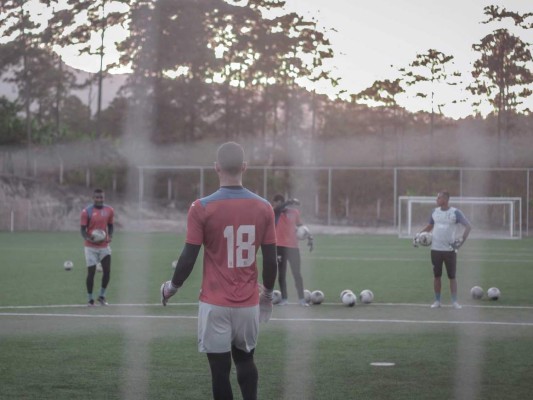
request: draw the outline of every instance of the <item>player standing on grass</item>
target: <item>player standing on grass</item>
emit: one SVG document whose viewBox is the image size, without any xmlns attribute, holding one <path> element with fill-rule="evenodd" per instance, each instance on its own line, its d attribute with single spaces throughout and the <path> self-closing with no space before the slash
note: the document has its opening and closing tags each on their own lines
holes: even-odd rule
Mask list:
<svg viewBox="0 0 533 400">
<path fill-rule="evenodd" d="M 302 225 L 300 217 L 300 212 L 295 206 L 300 203 L 294 200 L 285 202 L 284 196 L 280 194 L 276 194 L 273 198 L 273 206 L 275 215 L 277 242 L 278 266 L 278 280 L 282 297 L 279 305 L 288 305 L 288 294 L 286 281 L 287 263 L 290 264 L 292 274 L 294 278 L 300 305 L 305 306 L 309 304 L 305 301 L 304 294 L 303 279 L 301 273 L 301 260 L 298 240 L 296 232 L 298 226 Z M 308 240 L 309 251 L 313 250 L 313 238 L 309 235 Z"/>
<path fill-rule="evenodd" d="M 258 336 L 258 323 L 269 321 L 272 311 L 272 292 L 276 277 L 276 240 L 274 214 L 269 202 L 242 187 L 242 175 L 246 168 L 242 146 L 234 142 L 226 142 L 218 148 L 215 169 L 219 177 L 220 187 L 216 192 L 193 202 L 188 212 L 186 240 L 171 281 L 164 282 L 161 287 L 162 304 L 166 305 L 169 298 L 174 295 L 191 273 L 202 245 L 204 249 L 203 276 L 199 300 L 198 323 L 198 350 L 207 354 L 212 378 L 212 391 L 214 399 L 233 399 L 230 375 L 232 357 L 236 367 L 238 383 L 244 400 L 257 399 L 258 372 L 254 360 L 254 352 Z M 261 246 L 263 261 L 262 278 L 264 286 L 260 292 L 255 254 Z"/>
<path fill-rule="evenodd" d="M 433 267 L 435 300 L 430 308 L 439 308 L 441 305 L 441 281 L 443 264 L 445 265 L 450 284 L 450 289 L 453 308 L 458 309 L 462 308 L 457 299 L 457 284 L 456 277 L 457 251 L 465 242 L 471 230 L 471 225 L 464 215 L 461 210 L 449 206 L 449 192 L 443 191 L 437 194 L 436 202 L 438 207 L 434 209 L 431 215 L 429 223 L 421 232 L 432 232 L 431 255 L 431 260 Z M 464 226 L 464 231 L 462 236 L 459 240 L 455 237 L 458 223 Z M 415 236 L 415 243 L 417 239 Z"/>
<path fill-rule="evenodd" d="M 93 195 L 93 204 L 83 209 L 81 213 L 81 234 L 84 240 L 84 249 L 87 268 L 86 286 L 88 295 L 88 306 L 95 306 L 93 294 L 94 279 L 96 270 L 96 266 L 99 262 L 102 266 L 103 273 L 100 292 L 97 300 L 100 305 L 104 306 L 108 304 L 106 300 L 106 290 L 110 280 L 111 258 L 111 251 L 110 244 L 113 234 L 114 212 L 113 208 L 104 203 L 104 191 L 101 189 L 95 189 Z M 103 230 L 107 233 L 105 238 L 102 242 L 97 242 L 92 239 L 92 232 L 97 229 Z"/>
</svg>

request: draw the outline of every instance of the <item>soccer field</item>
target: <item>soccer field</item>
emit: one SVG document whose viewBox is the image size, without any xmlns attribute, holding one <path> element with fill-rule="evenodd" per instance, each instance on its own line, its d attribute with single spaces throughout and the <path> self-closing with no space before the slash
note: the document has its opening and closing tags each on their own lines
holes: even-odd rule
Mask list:
<svg viewBox="0 0 533 400">
<path fill-rule="evenodd" d="M 302 272 L 306 289 L 325 292 L 325 303 L 305 308 L 298 306 L 292 277 L 288 274 L 289 306 L 275 307 L 272 320 L 261 328 L 256 360 L 259 371 L 259 399 L 458 399 L 527 399 L 533 391 L 533 305 L 531 286 L 533 282 L 533 240 L 469 240 L 458 254 L 458 291 L 463 310 L 451 309 L 447 278 L 443 278 L 443 308 L 430 310 L 429 305 L 433 300 L 432 275 L 428 248 L 412 248 L 411 241 L 390 236 L 317 236 L 312 254 L 302 245 Z M 117 233 L 113 244 L 111 283 L 108 289 L 109 307 L 86 308 L 85 275 L 82 242 L 79 233 L 0 233 L 0 399 L 209 399 L 211 395 L 209 370 L 205 355 L 198 353 L 196 348 L 197 300 L 202 268 L 200 259 L 187 282 L 166 308 L 159 305 L 159 285 L 172 276 L 171 263 L 182 249 L 183 237 L 169 234 Z M 349 308 L 342 305 L 339 295 L 344 288 L 358 292 L 370 288 L 375 296 L 374 303 Z M 469 291 L 475 285 L 500 288 L 502 295 L 498 301 L 470 299 Z M 235 399 L 241 398 L 235 374 L 231 374 Z M 75 268 L 68 272 L 63 269 L 64 260 L 72 260 Z M 96 275 L 95 294 L 99 289 L 100 274 Z"/>
</svg>

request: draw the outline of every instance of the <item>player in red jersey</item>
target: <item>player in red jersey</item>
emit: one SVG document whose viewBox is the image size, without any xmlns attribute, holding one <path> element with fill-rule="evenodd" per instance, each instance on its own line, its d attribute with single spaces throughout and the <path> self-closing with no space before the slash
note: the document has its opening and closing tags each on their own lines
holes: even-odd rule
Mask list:
<svg viewBox="0 0 533 400">
<path fill-rule="evenodd" d="M 114 209 L 104 203 L 104 191 L 101 189 L 95 189 L 93 195 L 93 204 L 88 206 L 81 211 L 81 234 L 84 240 L 84 248 L 87 270 L 86 284 L 88 296 L 88 306 L 95 306 L 93 295 L 94 278 L 96 270 L 96 266 L 99 262 L 102 266 L 103 273 L 100 292 L 97 300 L 100 305 L 107 305 L 106 294 L 106 290 L 110 280 L 111 258 L 111 252 L 110 243 L 113 235 L 114 213 Z M 97 228 L 106 232 L 106 238 L 100 242 L 93 240 L 92 234 Z"/>
<path fill-rule="evenodd" d="M 203 276 L 199 301 L 198 324 L 198 350 L 207 354 L 212 378 L 213 399 L 233 399 L 230 380 L 231 360 L 235 363 L 238 383 L 244 400 L 257 399 L 258 372 L 253 358 L 257 340 L 259 322 L 268 322 L 272 312 L 272 292 L 276 277 L 276 239 L 274 214 L 269 202 L 242 187 L 242 175 L 246 168 L 242 146 L 234 142 L 226 142 L 218 148 L 215 167 L 220 183 L 219 189 L 211 195 L 194 201 L 188 211 L 186 240 L 171 281 L 164 282 L 161 287 L 162 304 L 166 305 L 169 298 L 177 292 L 192 271 L 202 244 L 204 248 Z M 256 263 L 256 254 L 260 246 L 263 255 L 262 288 L 258 283 L 258 269 Z"/>
<path fill-rule="evenodd" d="M 288 304 L 288 294 L 286 281 L 287 263 L 290 264 L 292 274 L 294 278 L 300 305 L 305 306 L 309 306 L 305 300 L 304 295 L 303 279 L 301 273 L 301 260 L 298 239 L 296 233 L 297 227 L 302 225 L 300 212 L 296 207 L 300 203 L 295 199 L 285 201 L 284 195 L 276 194 L 273 198 L 273 206 L 275 214 L 277 242 L 278 266 L 278 280 L 282 297 L 279 305 L 284 305 Z M 313 239 L 310 235 L 308 238 L 308 245 L 311 252 L 313 248 Z"/>
</svg>

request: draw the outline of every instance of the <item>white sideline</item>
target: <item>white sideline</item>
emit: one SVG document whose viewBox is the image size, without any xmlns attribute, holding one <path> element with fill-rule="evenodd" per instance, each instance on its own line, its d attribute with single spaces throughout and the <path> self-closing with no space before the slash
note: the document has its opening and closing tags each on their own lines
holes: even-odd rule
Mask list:
<svg viewBox="0 0 533 400">
<path fill-rule="evenodd" d="M 460 325 L 488 325 L 533 327 L 533 322 L 506 322 L 484 321 L 448 321 L 426 320 L 412 320 L 390 319 L 380 319 L 330 318 L 271 318 L 270 321 L 288 322 L 324 322 L 328 323 L 335 322 L 344 323 L 348 322 L 381 323 L 410 324 Z M 104 314 L 65 314 L 43 313 L 0 313 L 0 316 L 25 317 L 29 316 L 34 317 L 57 317 L 80 318 L 116 318 L 139 319 L 197 319 L 197 316 L 183 316 L 177 315 L 173 316 L 155 315 L 128 315 L 120 314 L 116 315 Z"/>
<path fill-rule="evenodd" d="M 65 308 L 88 308 L 86 304 L 76 304 L 66 305 L 35 305 L 13 306 L 0 306 L 0 310 L 19 309 L 42 309 Z M 374 307 L 378 306 L 395 307 L 414 307 L 429 308 L 429 303 L 373 303 L 371 304 L 359 305 L 359 307 Z M 494 303 L 490 305 L 480 305 L 462 304 L 463 308 L 476 308 L 499 309 L 517 309 L 533 310 L 533 306 L 514 306 L 498 305 Z M 113 303 L 106 307 L 110 308 L 123 307 L 161 307 L 161 303 L 147 303 L 143 304 L 129 303 Z M 167 306 L 197 306 L 198 302 L 186 303 L 179 302 L 181 303 L 168 303 Z M 340 306 L 340 303 L 326 302 L 321 304 L 321 306 Z M 443 304 L 441 308 L 449 308 L 452 306 Z M 101 306 L 94 306 L 97 309 Z M 288 303 L 295 305 L 298 303 Z"/>
</svg>

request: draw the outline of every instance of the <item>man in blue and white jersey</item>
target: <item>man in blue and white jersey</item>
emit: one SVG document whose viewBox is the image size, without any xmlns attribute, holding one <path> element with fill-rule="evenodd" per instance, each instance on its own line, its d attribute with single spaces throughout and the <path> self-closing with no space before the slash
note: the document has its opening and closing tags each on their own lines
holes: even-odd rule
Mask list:
<svg viewBox="0 0 533 400">
<path fill-rule="evenodd" d="M 435 300 L 430 308 L 439 308 L 441 305 L 441 281 L 443 265 L 445 265 L 450 284 L 451 299 L 453 308 L 458 309 L 462 308 L 457 299 L 457 285 L 456 276 L 457 250 L 463 245 L 471 230 L 471 225 L 461 210 L 449 206 L 449 192 L 443 191 L 437 194 L 436 202 L 438 207 L 433 210 L 428 225 L 420 232 L 432 232 L 431 255 L 431 260 L 433 267 Z M 464 228 L 462 237 L 456 238 L 457 228 L 460 223 Z"/>
</svg>

